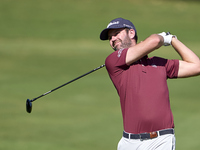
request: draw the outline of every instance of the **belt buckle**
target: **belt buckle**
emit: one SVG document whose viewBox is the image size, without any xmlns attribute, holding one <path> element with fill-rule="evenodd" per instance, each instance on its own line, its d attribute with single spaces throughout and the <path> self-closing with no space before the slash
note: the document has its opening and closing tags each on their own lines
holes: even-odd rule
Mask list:
<svg viewBox="0 0 200 150">
<path fill-rule="evenodd" d="M 151 132 L 149 133 L 150 135 L 151 140 L 152 139 L 158 137 L 158 133 L 156 132 Z"/>
</svg>

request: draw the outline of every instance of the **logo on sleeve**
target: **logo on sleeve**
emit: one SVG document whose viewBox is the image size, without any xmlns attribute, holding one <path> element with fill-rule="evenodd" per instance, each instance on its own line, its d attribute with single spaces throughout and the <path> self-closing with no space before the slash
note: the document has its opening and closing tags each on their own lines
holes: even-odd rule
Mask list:
<svg viewBox="0 0 200 150">
<path fill-rule="evenodd" d="M 118 55 L 116 56 L 120 57 L 122 53 L 122 51 L 125 49 L 121 49 L 118 51 Z"/>
</svg>

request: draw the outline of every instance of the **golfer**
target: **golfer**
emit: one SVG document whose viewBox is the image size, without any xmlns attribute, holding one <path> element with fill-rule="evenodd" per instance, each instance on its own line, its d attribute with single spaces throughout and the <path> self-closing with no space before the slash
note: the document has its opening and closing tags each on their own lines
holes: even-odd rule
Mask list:
<svg viewBox="0 0 200 150">
<path fill-rule="evenodd" d="M 143 41 L 137 44 L 138 37 L 136 29 L 132 22 L 122 18 L 118 18 L 113 20 L 108 24 L 107 28 L 102 31 L 100 35 L 100 40 L 109 40 L 110 46 L 115 50 L 107 57 L 105 62 L 108 73 L 117 91 L 120 98 L 124 129 L 122 137 L 118 144 L 118 150 L 175 150 L 174 122 L 172 112 L 170 107 L 169 94 L 167 83 L 167 79 L 178 78 L 182 78 L 200 75 L 200 59 L 191 50 L 178 40 L 176 36 L 163 32 L 159 34 L 153 34 L 151 35 Z M 175 50 L 183 60 L 172 60 L 156 57 L 148 58 L 147 54 L 148 54 L 155 50 L 159 49 L 163 45 L 167 46 L 172 45 Z"/>
</svg>

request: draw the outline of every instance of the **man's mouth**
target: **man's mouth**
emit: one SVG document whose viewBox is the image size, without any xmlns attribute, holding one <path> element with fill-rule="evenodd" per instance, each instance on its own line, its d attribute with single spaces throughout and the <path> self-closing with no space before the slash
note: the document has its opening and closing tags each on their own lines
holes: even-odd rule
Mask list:
<svg viewBox="0 0 200 150">
<path fill-rule="evenodd" d="M 118 40 L 113 42 L 113 47 L 115 47 L 120 44 L 120 41 Z"/>
</svg>

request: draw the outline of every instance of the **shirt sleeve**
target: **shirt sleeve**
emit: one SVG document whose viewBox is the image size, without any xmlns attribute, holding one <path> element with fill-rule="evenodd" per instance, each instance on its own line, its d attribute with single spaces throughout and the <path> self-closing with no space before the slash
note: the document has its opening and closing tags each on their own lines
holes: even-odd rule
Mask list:
<svg viewBox="0 0 200 150">
<path fill-rule="evenodd" d="M 168 60 L 165 66 L 166 67 L 167 77 L 170 78 L 177 78 L 178 76 L 179 64 L 179 60 Z"/>
<path fill-rule="evenodd" d="M 128 68 L 129 67 L 126 63 L 126 58 L 127 50 L 129 49 L 121 49 L 123 50 L 119 50 L 114 52 L 107 57 L 105 61 L 106 68 L 109 74 L 113 76 L 116 76 L 123 72 L 123 70 Z"/>
</svg>

